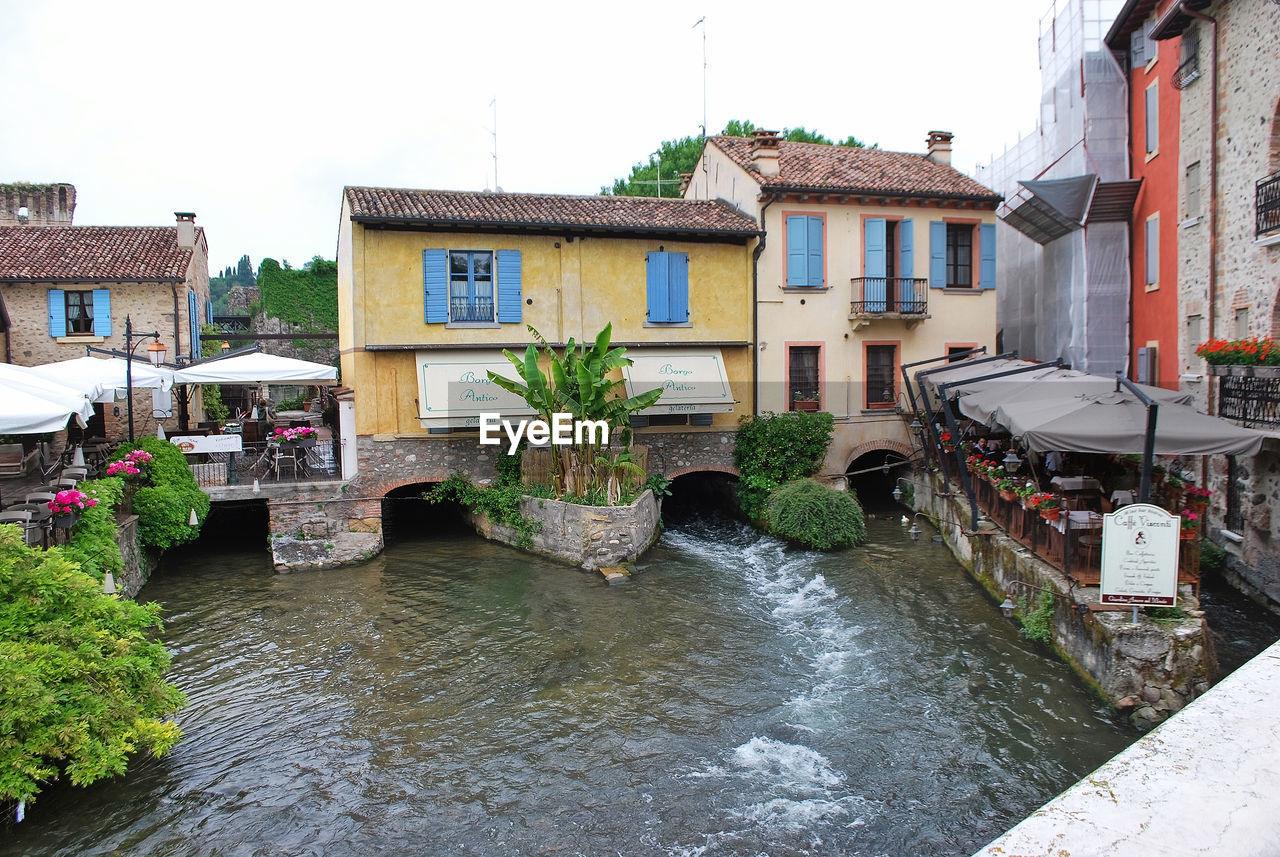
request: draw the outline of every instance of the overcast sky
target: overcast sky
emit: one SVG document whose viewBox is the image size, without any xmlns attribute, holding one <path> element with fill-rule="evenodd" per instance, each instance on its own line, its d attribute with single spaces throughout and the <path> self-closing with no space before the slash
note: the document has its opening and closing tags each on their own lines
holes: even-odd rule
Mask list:
<svg viewBox="0 0 1280 857">
<path fill-rule="evenodd" d="M 954 164 L 967 172 L 1035 128 L 1040 88 L 1036 40 L 1049 0 L 954 0 L 610 3 L 366 2 L 59 2 L 0 0 L 0 181 L 72 182 L 78 190 L 78 225 L 168 225 L 175 210 L 192 210 L 207 233 L 214 272 L 249 254 L 256 266 L 266 256 L 300 265 L 314 255 L 334 258 L 342 186 L 361 185 L 476 190 L 494 186 L 492 99 L 497 105 L 498 183 L 505 191 L 590 194 L 649 157 L 661 140 L 696 134 L 703 120 L 703 32 L 706 36 L 706 121 L 713 134 L 735 117 L 773 128 L 805 126 L 837 139 L 851 134 L 887 149 L 922 152 L 928 129 L 954 132 Z"/>
</svg>

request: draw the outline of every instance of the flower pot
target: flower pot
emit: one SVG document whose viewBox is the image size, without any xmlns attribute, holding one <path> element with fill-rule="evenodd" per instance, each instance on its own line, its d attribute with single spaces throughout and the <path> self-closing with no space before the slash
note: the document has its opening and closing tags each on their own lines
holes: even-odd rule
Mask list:
<svg viewBox="0 0 1280 857">
<path fill-rule="evenodd" d="M 1000 496 L 1006 501 L 1011 502 L 1017 499 L 1016 493 L 1011 491 L 1001 491 Z"/>
<path fill-rule="evenodd" d="M 1190 529 L 1182 528 L 1180 535 L 1181 540 L 1190 540 L 1195 538 L 1198 534 L 1198 529 Z"/>
<path fill-rule="evenodd" d="M 69 513 L 60 513 L 54 514 L 52 519 L 54 527 L 68 529 L 74 526 L 80 520 L 82 512 L 77 511 Z"/>
<path fill-rule="evenodd" d="M 812 412 L 817 412 L 819 403 L 817 400 L 795 400 L 793 403 L 793 410 L 797 411 Z"/>
<path fill-rule="evenodd" d="M 1061 508 L 1053 508 L 1040 510 L 1040 513 L 1046 522 L 1052 522 L 1057 521 L 1060 517 L 1062 512 Z"/>
<path fill-rule="evenodd" d="M 1202 519 L 1207 512 L 1208 506 L 1208 502 L 1192 501 L 1188 501 L 1185 505 L 1187 510 L 1197 515 L 1197 517 Z"/>
</svg>

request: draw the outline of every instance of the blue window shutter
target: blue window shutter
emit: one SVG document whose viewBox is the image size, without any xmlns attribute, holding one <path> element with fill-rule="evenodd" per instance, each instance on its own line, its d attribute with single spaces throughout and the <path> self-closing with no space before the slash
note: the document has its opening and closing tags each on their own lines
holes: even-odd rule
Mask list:
<svg viewBox="0 0 1280 857">
<path fill-rule="evenodd" d="M 898 227 L 899 258 L 898 271 L 898 276 L 906 278 L 914 278 L 915 274 L 914 261 L 914 239 L 913 220 L 908 218 L 899 222 Z"/>
<path fill-rule="evenodd" d="M 649 252 L 646 257 L 647 275 L 646 279 L 647 291 L 647 321 L 652 322 L 672 322 L 670 310 L 669 263 L 668 257 L 670 254 L 663 252 Z"/>
<path fill-rule="evenodd" d="M 63 290 L 50 290 L 48 294 L 49 328 L 51 337 L 66 337 L 66 315 L 65 296 Z"/>
<path fill-rule="evenodd" d="M 1145 144 L 1147 153 L 1157 152 L 1159 147 L 1158 134 L 1159 118 L 1158 95 L 1159 86 L 1153 85 L 1145 89 Z"/>
<path fill-rule="evenodd" d="M 429 324 L 434 323 L 446 323 L 448 319 L 447 251 L 443 249 L 425 249 L 423 254 L 424 322 Z"/>
<path fill-rule="evenodd" d="M 194 360 L 199 358 L 199 337 L 198 316 L 197 299 L 194 291 L 188 290 L 189 327 L 190 336 L 189 349 L 189 357 Z"/>
<path fill-rule="evenodd" d="M 882 218 L 875 218 L 864 221 L 864 277 L 872 277 L 883 278 L 887 275 L 886 258 L 886 220 Z"/>
<path fill-rule="evenodd" d="M 110 304 L 110 291 L 105 290 L 94 290 L 92 295 L 94 335 L 108 338 L 112 333 L 111 311 Z"/>
<path fill-rule="evenodd" d="M 803 216 L 793 215 L 787 217 L 787 229 L 786 233 L 787 255 L 786 286 L 810 286 L 808 279 L 807 252 L 807 218 Z"/>
<path fill-rule="evenodd" d="M 929 278 L 929 285 L 933 288 L 946 288 L 946 247 L 947 233 L 945 221 L 931 221 L 929 225 L 930 243 L 929 251 L 930 255 Z"/>
<path fill-rule="evenodd" d="M 886 229 L 886 220 L 882 218 L 873 218 L 864 221 L 864 242 L 863 299 L 866 303 L 866 310 L 872 312 L 884 312 L 887 292 Z"/>
<path fill-rule="evenodd" d="M 522 319 L 522 258 L 520 250 L 497 250 L 496 255 L 497 296 L 498 300 L 497 318 L 500 323 L 520 323 Z"/>
<path fill-rule="evenodd" d="M 808 253 L 808 286 L 821 287 L 825 285 L 824 274 L 824 244 L 823 237 L 824 220 L 819 217 L 808 217 L 807 231 L 808 235 L 807 247 Z"/>
<path fill-rule="evenodd" d="M 979 284 L 981 289 L 996 289 L 996 223 L 985 223 L 980 226 L 980 255 Z"/>
<path fill-rule="evenodd" d="M 668 270 L 669 292 L 669 312 L 670 320 L 674 322 L 687 322 L 689 319 L 688 254 L 681 252 L 668 253 L 669 261 Z"/>
</svg>

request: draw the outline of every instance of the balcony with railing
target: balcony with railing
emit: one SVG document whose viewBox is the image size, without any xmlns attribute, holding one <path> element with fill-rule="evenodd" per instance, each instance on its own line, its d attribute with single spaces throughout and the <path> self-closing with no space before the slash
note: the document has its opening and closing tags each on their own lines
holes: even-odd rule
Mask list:
<svg viewBox="0 0 1280 857">
<path fill-rule="evenodd" d="M 868 321 L 875 319 L 902 319 L 917 322 L 927 317 L 928 301 L 928 280 L 923 278 L 883 277 L 862 277 L 852 279 L 852 296 L 850 320 Z"/>
<path fill-rule="evenodd" d="M 1280 170 L 1265 178 L 1258 180 L 1256 184 L 1255 198 L 1256 202 L 1256 237 L 1261 238 L 1273 232 L 1280 231 Z"/>
<path fill-rule="evenodd" d="M 1280 367 L 1270 366 L 1247 366 L 1220 365 L 1207 367 L 1210 375 L 1218 376 L 1218 417 L 1233 420 L 1246 427 L 1267 431 L 1280 431 Z"/>
</svg>

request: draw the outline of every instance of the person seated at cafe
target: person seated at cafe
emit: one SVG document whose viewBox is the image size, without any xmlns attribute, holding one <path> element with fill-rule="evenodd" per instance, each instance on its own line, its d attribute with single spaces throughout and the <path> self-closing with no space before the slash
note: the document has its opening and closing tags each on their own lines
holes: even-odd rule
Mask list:
<svg viewBox="0 0 1280 857">
<path fill-rule="evenodd" d="M 1003 466 L 1003 461 L 1005 453 L 998 441 L 990 441 L 986 450 L 983 454 L 983 458 L 986 462 L 1000 466 Z"/>
</svg>

